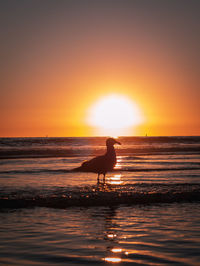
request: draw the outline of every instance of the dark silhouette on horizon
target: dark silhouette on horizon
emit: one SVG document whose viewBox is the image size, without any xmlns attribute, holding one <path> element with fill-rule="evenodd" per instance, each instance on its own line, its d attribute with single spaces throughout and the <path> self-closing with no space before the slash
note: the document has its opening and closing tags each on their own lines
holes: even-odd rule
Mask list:
<svg viewBox="0 0 200 266">
<path fill-rule="evenodd" d="M 105 154 L 101 156 L 98 156 L 90 160 L 83 162 L 81 166 L 77 168 L 74 169 L 74 171 L 87 172 L 93 172 L 98 174 L 97 180 L 99 184 L 99 178 L 102 173 L 103 175 L 103 180 L 105 183 L 105 176 L 108 171 L 112 171 L 114 167 L 116 164 L 116 153 L 114 148 L 114 144 L 118 144 L 120 145 L 122 144 L 115 139 L 113 138 L 108 138 L 106 141 L 107 150 Z"/>
</svg>

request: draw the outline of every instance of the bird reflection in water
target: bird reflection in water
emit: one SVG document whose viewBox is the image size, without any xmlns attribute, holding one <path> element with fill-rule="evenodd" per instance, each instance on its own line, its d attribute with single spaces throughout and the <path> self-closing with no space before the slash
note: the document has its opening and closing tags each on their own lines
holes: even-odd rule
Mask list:
<svg viewBox="0 0 200 266">
<path fill-rule="evenodd" d="M 102 252 L 99 254 L 99 258 L 102 262 L 109 263 L 122 263 L 129 260 L 128 256 L 129 254 L 128 250 L 125 250 L 125 247 L 122 247 L 125 237 L 124 233 L 120 226 L 120 220 L 118 220 L 118 207 L 116 206 L 109 206 L 111 207 L 94 208 L 93 210 L 93 208 L 89 210 L 90 216 L 90 218 L 97 221 L 97 223 L 94 229 L 96 233 L 95 235 L 95 239 L 99 239 L 101 242 L 101 248 Z M 96 245 L 94 245 L 95 249 Z"/>
<path fill-rule="evenodd" d="M 116 208 L 110 208 L 106 214 L 105 219 L 105 227 L 104 238 L 107 243 L 107 250 L 106 255 L 103 259 L 104 261 L 112 263 L 118 263 L 122 262 L 122 259 L 127 256 L 128 252 L 125 252 L 120 246 L 119 241 L 122 236 L 120 236 L 120 232 L 116 229 L 120 227 L 119 226 L 116 222 Z"/>
</svg>

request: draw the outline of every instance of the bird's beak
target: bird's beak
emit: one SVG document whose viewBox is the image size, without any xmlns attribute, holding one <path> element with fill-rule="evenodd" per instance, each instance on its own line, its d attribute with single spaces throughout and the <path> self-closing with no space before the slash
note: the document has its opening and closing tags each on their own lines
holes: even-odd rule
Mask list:
<svg viewBox="0 0 200 266">
<path fill-rule="evenodd" d="M 121 143 L 117 141 L 116 140 L 116 144 L 122 145 L 121 144 Z"/>
</svg>

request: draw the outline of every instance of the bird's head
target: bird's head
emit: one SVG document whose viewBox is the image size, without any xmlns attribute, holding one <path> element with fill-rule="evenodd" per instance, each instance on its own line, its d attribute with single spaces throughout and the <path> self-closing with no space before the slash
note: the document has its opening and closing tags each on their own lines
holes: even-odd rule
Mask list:
<svg viewBox="0 0 200 266">
<path fill-rule="evenodd" d="M 106 146 L 114 146 L 112 145 L 117 144 L 121 145 L 122 144 L 115 139 L 113 138 L 108 138 L 106 141 Z"/>
</svg>

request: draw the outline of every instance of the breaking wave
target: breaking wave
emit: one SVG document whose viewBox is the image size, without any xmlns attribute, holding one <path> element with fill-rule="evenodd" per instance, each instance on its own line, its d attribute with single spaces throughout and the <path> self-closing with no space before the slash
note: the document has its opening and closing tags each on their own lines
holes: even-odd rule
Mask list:
<svg viewBox="0 0 200 266">
<path fill-rule="evenodd" d="M 68 188 L 41 189 L 18 189 L 8 192 L 0 191 L 0 204 L 1 208 L 12 208 L 39 207 L 65 208 L 73 206 L 81 207 L 82 206 L 112 206 L 124 204 L 128 205 L 143 204 L 161 203 L 184 202 L 191 202 L 200 201 L 200 184 L 196 183 L 168 184 L 129 184 L 118 186 L 102 183 L 100 183 L 95 186 L 76 187 Z"/>
</svg>

